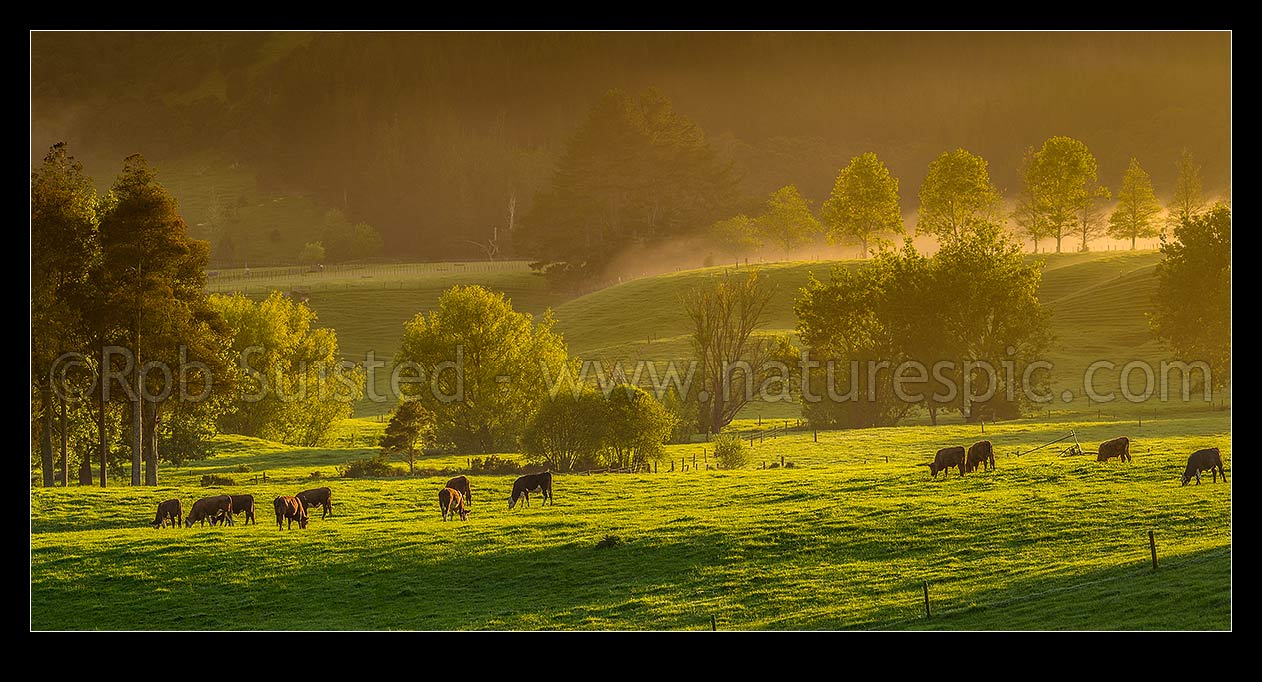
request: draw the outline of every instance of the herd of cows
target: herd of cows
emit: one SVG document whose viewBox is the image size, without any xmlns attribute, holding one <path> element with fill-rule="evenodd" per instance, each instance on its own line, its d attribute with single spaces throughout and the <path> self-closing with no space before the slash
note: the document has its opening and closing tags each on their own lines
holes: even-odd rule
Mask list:
<svg viewBox="0 0 1262 682">
<path fill-rule="evenodd" d="M 256 523 L 254 496 L 249 494 L 233 495 L 226 494 L 201 498 L 194 503 L 187 517 L 183 516 L 181 501 L 177 497 L 159 503 L 156 515 L 151 524 L 155 529 L 166 527 L 168 520 L 173 529 L 181 523 L 187 528 L 198 522 L 204 527 L 208 520 L 212 526 L 219 524 L 234 525 L 234 514 L 245 513 L 245 524 Z M 283 495 L 275 498 L 274 507 L 278 528 L 291 529 L 294 521 L 298 522 L 300 529 L 305 529 L 309 521 L 308 509 L 313 506 L 322 506 L 322 519 L 332 513 L 332 490 L 326 486 L 300 492 L 294 496 Z M 449 480 L 438 494 L 443 521 L 458 517 L 463 521 L 467 520 L 471 501 L 471 486 L 467 476 L 459 475 Z M 530 492 L 541 492 L 544 505 L 552 500 L 552 476 L 549 470 L 541 473 L 521 476 L 514 482 L 508 507 L 511 511 L 520 499 L 528 507 Z"/>
<path fill-rule="evenodd" d="M 182 520 L 186 528 L 199 522 L 204 526 L 207 520 L 214 526 L 219 523 L 233 525 L 233 515 L 245 512 L 246 524 L 255 523 L 254 498 L 250 494 L 226 495 L 203 497 L 194 503 L 187 517 L 183 517 L 180 499 L 171 499 L 160 503 L 151 525 L 155 528 L 165 527 L 168 519 L 174 529 Z M 981 440 L 966 449 L 960 445 L 938 450 L 933 461 L 927 464 L 933 477 L 957 467 L 961 476 L 978 470 L 993 470 L 995 466 L 994 448 L 990 440 Z M 277 527 L 291 529 L 294 521 L 304 530 L 309 521 L 308 510 L 311 506 L 322 506 L 322 519 L 331 514 L 332 492 L 328 486 L 274 498 Z M 448 481 L 438 494 L 439 504 L 443 520 L 453 519 L 467 520 L 472 500 L 470 481 L 466 475 L 458 475 Z M 1211 471 L 1215 484 L 1219 475 L 1227 481 L 1220 451 L 1217 447 L 1198 450 L 1190 455 L 1182 479 L 1182 485 L 1187 485 L 1193 477 L 1200 484 L 1200 472 Z M 552 500 L 552 473 L 546 472 L 521 476 L 514 481 L 508 505 L 511 511 L 520 499 L 528 507 L 530 492 L 540 491 L 545 505 Z M 1098 463 L 1118 458 L 1125 462 L 1132 461 L 1129 438 L 1124 436 L 1100 443 L 1097 455 Z"/>
<path fill-rule="evenodd" d="M 996 467 L 992 443 L 986 439 L 975 443 L 967 449 L 961 446 L 948 447 L 938 450 L 933 462 L 923 465 L 929 467 L 933 479 L 939 473 L 957 467 L 961 476 L 974 471 L 980 467 L 984 470 Z M 1211 471 L 1215 483 L 1219 475 L 1227 481 L 1219 447 L 1198 450 L 1190 455 L 1180 484 L 1186 486 L 1193 477 L 1200 484 L 1200 472 Z M 1129 437 L 1123 436 L 1100 443 L 1097 454 L 1097 462 L 1104 462 L 1117 457 L 1125 462 L 1132 462 Z"/>
</svg>

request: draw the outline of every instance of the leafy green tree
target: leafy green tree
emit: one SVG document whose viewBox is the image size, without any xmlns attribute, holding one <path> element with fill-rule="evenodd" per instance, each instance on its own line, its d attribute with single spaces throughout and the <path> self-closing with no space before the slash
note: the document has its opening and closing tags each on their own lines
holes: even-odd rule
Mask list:
<svg viewBox="0 0 1262 682">
<path fill-rule="evenodd" d="M 68 485 L 68 413 L 65 395 L 59 401 L 54 390 L 53 363 L 64 352 L 86 350 L 87 342 L 83 311 L 88 297 L 87 274 L 99 257 L 98 218 L 98 199 L 90 178 L 85 175 L 81 164 L 68 154 L 66 142 L 59 142 L 51 147 L 39 169 L 31 174 L 31 381 L 38 400 L 31 410 L 41 418 L 40 452 L 44 486 L 53 485 L 54 457 L 52 439 L 55 412 L 60 410 L 62 485 Z"/>
<path fill-rule="evenodd" d="M 1116 239 L 1130 239 L 1132 251 L 1136 248 L 1137 238 L 1150 238 L 1158 236 L 1160 232 L 1156 219 L 1162 208 L 1155 195 L 1148 172 L 1144 171 L 1137 160 L 1132 157 L 1118 193 L 1118 203 L 1109 219 L 1108 235 Z"/>
<path fill-rule="evenodd" d="M 1177 165 L 1178 171 L 1174 191 L 1169 206 L 1169 219 L 1173 225 L 1178 225 L 1187 219 L 1197 216 L 1205 210 L 1205 200 L 1203 194 L 1200 166 L 1196 164 L 1190 151 L 1183 149 Z"/>
<path fill-rule="evenodd" d="M 777 244 L 787 256 L 796 247 L 808 245 L 814 242 L 823 232 L 823 228 L 813 214 L 807 201 L 800 194 L 795 185 L 788 185 L 777 190 L 768 198 L 764 211 L 756 220 L 756 229 L 763 236 L 763 240 Z"/>
<path fill-rule="evenodd" d="M 1029 146 L 1025 151 L 1018 167 L 1018 173 L 1020 184 L 1015 207 L 1012 217 L 1016 223 L 1018 230 L 1032 240 L 1034 253 L 1038 253 L 1039 241 L 1053 236 L 1053 228 L 1041 208 L 1035 168 L 1035 150 Z"/>
<path fill-rule="evenodd" d="M 333 210 L 326 215 L 325 226 L 319 244 L 323 247 L 325 255 L 330 262 L 342 262 L 362 260 L 379 255 L 383 246 L 383 241 L 376 229 L 364 222 L 352 224 L 340 210 Z"/>
<path fill-rule="evenodd" d="M 1149 315 L 1149 322 L 1155 336 L 1163 341 L 1184 362 L 1205 361 L 1211 368 L 1211 387 L 1218 388 L 1229 386 L 1231 370 L 1231 209 L 1220 203 L 1201 214 L 1182 218 L 1169 238 L 1163 235 L 1161 249 L 1163 258 L 1157 267 L 1157 288 L 1154 299 L 1156 310 Z"/>
<path fill-rule="evenodd" d="M 714 222 L 710 227 L 707 235 L 709 242 L 713 244 L 721 251 L 729 255 L 737 256 L 760 250 L 763 246 L 763 239 L 759 229 L 758 222 L 744 214 L 740 214 L 729 218 Z"/>
<path fill-rule="evenodd" d="M 315 265 L 323 263 L 326 257 L 325 249 L 321 241 L 306 243 L 300 253 L 298 258 L 300 263 L 310 265 Z"/>
<path fill-rule="evenodd" d="M 850 163 L 840 171 L 829 199 L 822 206 L 822 217 L 834 242 L 853 238 L 861 244 L 863 258 L 869 255 L 869 242 L 883 234 L 890 233 L 901 234 L 905 231 L 899 206 L 898 181 L 872 151 L 850 159 Z"/>
<path fill-rule="evenodd" d="M 404 452 L 408 455 L 409 475 L 415 475 L 414 464 L 417 450 L 426 442 L 433 438 L 435 423 L 434 415 L 417 401 L 404 401 L 398 406 L 391 418 L 379 443 L 383 453 Z"/>
<path fill-rule="evenodd" d="M 714 446 L 714 457 L 718 468 L 728 470 L 742 468 L 748 464 L 750 457 L 749 451 L 743 441 L 737 436 L 730 434 L 725 434 L 716 438 Z"/>
<path fill-rule="evenodd" d="M 232 356 L 239 359 L 234 376 L 237 398 L 219 421 L 224 431 L 304 446 L 317 446 L 327 441 L 336 422 L 351 416 L 353 404 L 362 397 L 365 383 L 365 369 L 339 359 L 337 336 L 333 329 L 313 327 L 317 317 L 306 305 L 275 291 L 262 301 L 256 302 L 241 295 L 211 295 L 210 302 L 230 331 Z"/>
<path fill-rule="evenodd" d="M 1097 175 L 1097 164 L 1095 158 L 1081 141 L 1065 136 L 1056 136 L 1045 141 L 1039 151 L 1033 153 L 1028 162 L 1022 166 L 1022 195 L 1035 219 L 1030 224 L 1056 240 L 1056 253 L 1061 252 L 1062 240 L 1081 225 L 1084 208 L 1089 206 Z"/>
<path fill-rule="evenodd" d="M 141 155 L 127 157 L 123 169 L 112 187 L 110 205 L 100 214 L 101 264 L 101 314 L 111 317 L 118 341 L 131 350 L 128 403 L 131 411 L 132 485 L 140 485 L 143 459 L 145 485 L 157 485 L 158 443 L 157 427 L 163 403 L 181 394 L 164 372 L 141 370 L 148 365 L 175 367 L 190 361 L 226 367 L 227 331 L 207 300 L 204 290 L 209 249 L 207 242 L 191 239 L 174 198 L 158 183 L 154 172 Z M 206 387 L 212 384 L 211 371 L 198 376 L 186 374 L 182 378 Z"/>
<path fill-rule="evenodd" d="M 520 446 L 528 461 L 545 464 L 551 471 L 566 472 L 595 464 L 597 455 L 605 445 L 607 408 L 604 395 L 588 387 L 582 387 L 576 392 L 562 392 L 542 400 L 537 410 L 530 418 L 520 437 Z"/>
<path fill-rule="evenodd" d="M 427 314 L 418 314 L 404 325 L 404 334 L 395 364 L 410 363 L 410 380 L 400 388 L 435 414 L 437 442 L 464 452 L 489 452 L 513 446 L 522 429 L 546 395 L 551 381 L 569 369 L 569 360 L 563 339 L 553 330 L 554 322 L 550 312 L 537 323 L 530 314 L 515 312 L 505 295 L 475 285 L 452 287 L 441 296 L 436 309 Z"/>
<path fill-rule="evenodd" d="M 663 445 L 670 437 L 676 422 L 675 417 L 653 396 L 641 388 L 630 384 L 623 384 L 613 388 L 605 402 L 605 440 L 604 444 L 610 466 L 616 468 L 640 468 L 651 462 L 662 461 L 666 456 Z"/>
<path fill-rule="evenodd" d="M 930 164 L 928 172 L 919 192 L 920 203 L 916 230 L 917 234 L 931 234 L 943 242 L 961 238 L 965 232 L 980 222 L 988 221 L 993 217 L 1000 199 L 998 191 L 991 182 L 986 160 L 960 147 L 953 151 L 944 152 Z"/>
</svg>

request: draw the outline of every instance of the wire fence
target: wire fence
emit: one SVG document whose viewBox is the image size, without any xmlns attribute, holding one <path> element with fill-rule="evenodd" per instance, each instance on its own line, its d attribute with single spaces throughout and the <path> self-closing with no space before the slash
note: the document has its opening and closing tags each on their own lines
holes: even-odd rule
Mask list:
<svg viewBox="0 0 1262 682">
<path fill-rule="evenodd" d="M 532 272 L 527 261 L 441 261 L 412 263 L 365 263 L 319 266 L 283 266 L 211 270 L 207 274 L 206 289 L 211 292 L 252 294 L 269 292 L 273 290 L 292 290 L 297 293 L 364 288 L 373 289 L 399 289 L 428 288 L 447 279 L 457 279 L 470 275 L 521 273 L 528 274 Z M 520 286 L 546 289 L 547 283 L 542 277 L 522 278 Z"/>
</svg>

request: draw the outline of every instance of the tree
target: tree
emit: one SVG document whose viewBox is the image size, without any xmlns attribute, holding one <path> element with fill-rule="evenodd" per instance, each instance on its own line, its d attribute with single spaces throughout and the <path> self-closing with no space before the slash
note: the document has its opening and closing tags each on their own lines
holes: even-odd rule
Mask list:
<svg viewBox="0 0 1262 682">
<path fill-rule="evenodd" d="M 1034 253 L 1038 253 L 1039 240 L 1053 236 L 1053 229 L 1043 212 L 1040 210 L 1037 181 L 1035 170 L 1035 150 L 1028 147 L 1025 151 L 1018 167 L 1020 186 L 1014 212 L 1012 216 L 1019 230 L 1032 240 Z"/>
<path fill-rule="evenodd" d="M 451 287 L 439 299 L 437 308 L 428 314 L 418 314 L 404 325 L 404 335 L 395 361 L 398 366 L 408 362 L 414 373 L 402 388 L 406 395 L 416 398 L 435 415 L 437 442 L 464 452 L 489 452 L 513 446 L 522 428 L 547 394 L 547 385 L 570 366 L 564 341 L 553 329 L 555 322 L 550 312 L 536 323 L 530 314 L 515 312 L 505 295 L 476 285 Z"/>
<path fill-rule="evenodd" d="M 712 223 L 708 231 L 707 239 L 721 251 L 729 255 L 737 256 L 761 249 L 763 245 L 763 241 L 757 221 L 743 214 Z"/>
<path fill-rule="evenodd" d="M 544 463 L 554 472 L 571 472 L 578 466 L 594 465 L 599 452 L 604 447 L 606 432 L 606 406 L 604 396 L 587 386 L 575 392 L 563 392 L 543 399 L 523 430 L 520 440 L 521 448 L 528 461 Z"/>
<path fill-rule="evenodd" d="M 1155 311 L 1149 315 L 1149 324 L 1154 334 L 1184 362 L 1204 361 L 1212 368 L 1210 385 L 1215 388 L 1228 387 L 1231 371 L 1231 209 L 1220 203 L 1202 214 L 1182 218 L 1170 238 L 1162 236 L 1161 251 L 1164 257 L 1157 267 L 1157 287 L 1154 299 Z"/>
<path fill-rule="evenodd" d="M 1093 182 L 1088 184 L 1079 213 L 1079 222 L 1076 230 L 1080 239 L 1079 252 L 1089 252 L 1089 242 L 1094 239 L 1105 234 L 1108 228 L 1103 219 L 1103 202 L 1108 200 L 1111 196 L 1111 192 L 1104 186 Z"/>
<path fill-rule="evenodd" d="M 340 210 L 332 210 L 326 216 L 322 238 L 319 243 L 324 249 L 325 255 L 330 262 L 341 262 L 362 260 L 379 254 L 383 246 L 382 238 L 375 228 L 364 222 L 352 224 Z"/>
<path fill-rule="evenodd" d="M 869 255 L 869 241 L 885 233 L 901 233 L 905 232 L 899 207 L 898 182 L 873 152 L 868 152 L 851 159 L 850 163 L 838 175 L 829 199 L 823 205 L 822 214 L 829 231 L 829 237 L 835 241 L 854 239 L 860 242 L 864 259 Z"/>
<path fill-rule="evenodd" d="M 425 442 L 432 439 L 435 425 L 434 415 L 417 401 L 407 401 L 400 404 L 391 418 L 379 443 L 383 454 L 402 451 L 408 453 L 409 475 L 415 475 L 414 464 L 417 450 Z"/>
<path fill-rule="evenodd" d="M 1169 206 L 1169 219 L 1173 225 L 1179 225 L 1185 220 L 1197 216 L 1204 210 L 1205 202 L 1202 190 L 1202 182 L 1200 174 L 1200 166 L 1196 164 L 1190 151 L 1183 149 L 1177 165 L 1178 171 L 1174 191 Z"/>
<path fill-rule="evenodd" d="M 716 438 L 714 446 L 714 457 L 718 468 L 726 470 L 738 469 L 747 465 L 749 460 L 749 452 L 744 443 L 738 436 L 726 434 Z"/>
<path fill-rule="evenodd" d="M 637 469 L 651 462 L 663 460 L 666 456 L 663 445 L 670 437 L 676 422 L 675 418 L 657 399 L 641 388 L 628 383 L 613 388 L 605 401 L 605 416 L 603 420 L 605 436 L 604 446 L 608 456 L 608 462 L 611 467 L 622 469 L 630 468 Z"/>
<path fill-rule="evenodd" d="M 1156 197 L 1148 173 L 1142 169 L 1137 160 L 1132 157 L 1118 193 L 1118 203 L 1109 219 L 1108 235 L 1116 239 L 1130 239 L 1132 250 L 1135 250 L 1137 238 L 1150 238 L 1158 236 L 1159 230 L 1155 219 L 1162 209 Z"/>
<path fill-rule="evenodd" d="M 240 359 L 235 369 L 236 397 L 231 407 L 218 421 L 224 431 L 304 446 L 317 446 L 327 441 L 336 422 L 351 416 L 353 403 L 362 397 L 365 383 L 365 370 L 339 358 L 337 335 L 333 329 L 313 327 L 317 316 L 304 304 L 275 291 L 262 301 L 256 302 L 240 295 L 210 297 L 210 302 L 230 330 L 231 354 Z"/>
<path fill-rule="evenodd" d="M 1081 225 L 1084 208 L 1090 205 L 1092 186 L 1097 176 L 1097 162 L 1082 141 L 1064 136 L 1056 136 L 1045 141 L 1039 151 L 1033 153 L 1028 162 L 1022 165 L 1022 193 L 1028 202 L 1027 209 L 1033 213 L 1034 220 L 1030 223 L 1056 240 L 1056 252 L 1061 252 L 1062 239 Z"/>
<path fill-rule="evenodd" d="M 999 193 L 990 180 L 987 161 L 961 148 L 944 152 L 930 164 L 928 172 L 919 192 L 920 204 L 917 221 L 916 234 L 933 234 L 942 242 L 960 238 L 977 223 L 991 218 L 999 202 Z"/>
<path fill-rule="evenodd" d="M 754 336 L 755 332 L 767 323 L 765 311 L 775 291 L 774 287 L 761 278 L 757 270 L 751 270 L 747 276 L 715 275 L 707 283 L 681 294 L 681 302 L 692 326 L 691 341 L 699 367 L 700 390 L 696 396 L 700 403 L 699 430 L 703 433 L 716 433 L 729 424 L 742 407 L 752 399 L 754 389 L 766 375 L 768 362 L 774 350 L 768 339 Z"/>
<path fill-rule="evenodd" d="M 800 194 L 795 185 L 788 185 L 777 190 L 768 198 L 764 212 L 756 219 L 756 228 L 766 241 L 774 242 L 783 249 L 786 256 L 796 247 L 811 244 L 823 232 L 823 228 L 812 213 L 809 204 Z"/>
<path fill-rule="evenodd" d="M 68 434 L 67 395 L 57 400 L 52 373 L 57 358 L 67 351 L 86 349 L 87 342 L 83 311 L 88 297 L 87 274 L 99 258 L 98 201 L 92 182 L 83 172 L 82 165 L 68 154 L 66 142 L 59 142 L 51 147 L 40 168 L 31 174 L 31 382 L 38 392 L 39 406 L 32 411 L 42 419 L 40 450 L 44 486 L 52 486 L 54 479 L 53 414 L 60 407 L 61 456 L 63 485 L 68 485 Z"/>
<path fill-rule="evenodd" d="M 111 202 L 100 215 L 101 261 L 101 314 L 112 318 L 117 338 L 131 351 L 128 402 L 131 411 L 132 485 L 140 485 L 143 459 L 145 485 L 157 485 L 159 415 L 164 402 L 179 394 L 169 385 L 164 372 L 141 371 L 147 365 L 174 367 L 192 360 L 226 368 L 227 330 L 207 301 L 204 290 L 209 250 L 207 242 L 191 239 L 174 198 L 158 183 L 154 172 L 140 154 L 127 157 L 123 169 L 111 190 Z M 213 371 L 190 379 L 200 386 L 211 386 Z"/>
<path fill-rule="evenodd" d="M 300 263 L 311 265 L 317 265 L 323 263 L 326 257 L 325 249 L 321 241 L 306 243 L 300 253 L 298 259 Z"/>
</svg>

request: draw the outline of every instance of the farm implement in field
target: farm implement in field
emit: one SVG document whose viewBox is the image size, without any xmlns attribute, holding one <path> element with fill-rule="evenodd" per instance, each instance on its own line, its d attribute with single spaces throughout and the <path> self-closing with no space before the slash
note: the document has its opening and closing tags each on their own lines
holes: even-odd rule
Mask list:
<svg viewBox="0 0 1262 682">
<path fill-rule="evenodd" d="M 1024 452 L 1017 451 L 1017 457 L 1023 456 L 1059 443 L 1063 443 L 1069 439 L 1073 440 L 1072 444 L 1069 444 L 1060 451 L 1058 456 L 1062 457 L 1067 456 L 1078 456 L 1086 454 L 1078 441 L 1075 430 L 1071 430 L 1069 433 L 1062 437 L 1036 447 Z"/>
</svg>

